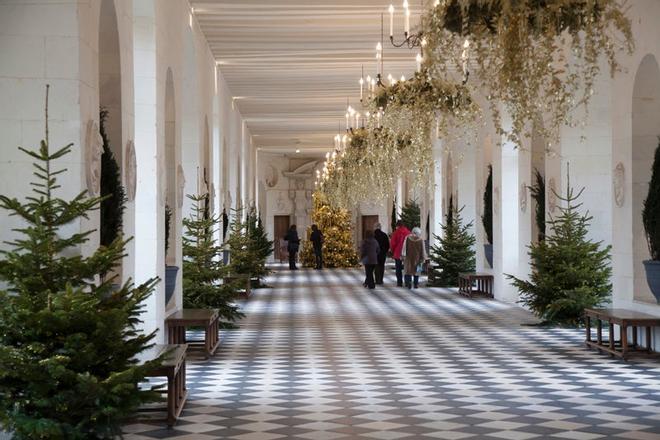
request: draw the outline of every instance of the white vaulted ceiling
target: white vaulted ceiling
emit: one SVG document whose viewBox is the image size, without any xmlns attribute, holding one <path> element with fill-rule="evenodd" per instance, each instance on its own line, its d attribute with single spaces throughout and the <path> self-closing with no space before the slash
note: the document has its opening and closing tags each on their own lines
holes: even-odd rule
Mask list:
<svg viewBox="0 0 660 440">
<path fill-rule="evenodd" d="M 375 75 L 375 49 L 381 35 L 381 13 L 385 20 L 384 76 L 390 73 L 398 79 L 403 73 L 407 78 L 414 72 L 416 51 L 408 49 L 394 49 L 389 42 L 389 0 L 192 0 L 191 5 L 238 106 L 250 129 L 256 146 L 264 150 L 290 152 L 301 149 L 303 153 L 321 153 L 331 148 L 341 120 L 343 129 L 347 96 L 354 107 L 358 108 L 360 69 L 364 64 L 365 74 Z M 400 36 L 403 32 L 402 0 L 396 0 L 395 28 Z M 410 2 L 413 27 L 420 12 L 422 0 Z"/>
</svg>

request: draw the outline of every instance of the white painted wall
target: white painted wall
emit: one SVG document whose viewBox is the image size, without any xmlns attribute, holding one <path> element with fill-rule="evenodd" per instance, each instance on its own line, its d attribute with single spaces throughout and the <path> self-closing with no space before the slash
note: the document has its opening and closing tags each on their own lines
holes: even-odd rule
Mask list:
<svg viewBox="0 0 660 440">
<path fill-rule="evenodd" d="M 196 192 L 197 184 L 197 167 L 203 168 L 207 121 L 209 134 L 211 172 L 209 176 L 215 191 L 214 204 L 220 214 L 228 190 L 232 194 L 234 207 L 242 193 L 246 199 L 254 197 L 254 187 L 239 191 L 238 169 L 242 148 L 247 150 L 244 175 L 247 180 L 254 171 L 254 153 L 250 154 L 251 144 L 244 145 L 243 139 L 250 139 L 249 130 L 232 101 L 230 93 L 196 21 L 190 26 L 189 3 L 184 0 L 104 0 L 114 2 L 120 39 L 119 46 L 121 65 L 121 149 L 125 150 L 128 140 L 135 140 L 138 168 L 136 201 L 128 203 L 124 221 L 126 235 L 136 237 L 129 246 L 123 272 L 124 279 L 133 278 L 138 283 L 155 276 L 164 277 L 164 196 L 165 175 L 158 167 L 164 160 L 165 114 L 165 80 L 168 69 L 172 71 L 174 89 L 176 122 L 174 136 L 176 170 L 179 163 L 183 164 L 186 182 L 184 193 Z M 60 163 L 70 170 L 62 179 L 62 197 L 71 197 L 85 188 L 82 151 L 87 121 L 98 120 L 99 98 L 99 23 L 101 0 L 77 2 L 37 1 L 27 2 L 3 2 L 0 7 L 0 128 L 4 134 L 0 142 L 0 193 L 19 197 L 27 194 L 28 176 L 31 172 L 30 161 L 18 153 L 17 146 L 35 146 L 43 136 L 43 100 L 46 82 L 51 84 L 50 111 L 51 142 L 58 146 L 74 141 L 73 153 Z M 147 302 L 144 323 L 145 331 L 158 330 L 158 341 L 164 341 L 162 326 L 165 315 L 181 306 L 181 272 L 179 272 L 178 289 L 172 309 L 165 310 L 163 282 Z M 181 266 L 180 223 L 183 212 L 190 212 L 187 203 L 177 214 L 174 238 L 175 263 Z M 11 239 L 11 229 L 19 224 L 3 212 L 0 216 L 0 241 Z M 95 211 L 88 220 L 70 226 L 71 231 L 98 227 L 98 215 Z M 88 252 L 98 244 L 98 236 L 94 236 L 82 252 Z M 224 144 L 230 150 L 224 155 Z"/>
</svg>

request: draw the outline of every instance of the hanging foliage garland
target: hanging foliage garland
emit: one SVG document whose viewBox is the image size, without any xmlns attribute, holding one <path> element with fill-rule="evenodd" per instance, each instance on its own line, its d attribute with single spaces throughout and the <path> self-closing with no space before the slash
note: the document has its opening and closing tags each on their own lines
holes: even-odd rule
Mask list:
<svg viewBox="0 0 660 440">
<path fill-rule="evenodd" d="M 428 184 L 433 165 L 433 137 L 442 139 L 444 148 L 448 150 L 452 144 L 458 141 L 465 143 L 469 142 L 469 133 L 476 133 L 475 127 L 481 123 L 481 113 L 466 87 L 461 84 L 437 78 L 431 78 L 426 70 L 422 70 L 409 80 L 396 83 L 388 87 L 381 88 L 372 101 L 372 111 L 383 110 L 381 130 L 386 134 L 381 136 L 381 148 L 388 150 L 385 156 L 394 159 L 393 167 L 399 174 L 408 174 L 414 184 L 418 186 Z"/>
<path fill-rule="evenodd" d="M 406 81 L 402 81 L 388 87 L 381 87 L 368 104 L 370 117 L 365 127 L 352 132 L 345 148 L 328 155 L 321 182 L 321 189 L 333 205 L 347 207 L 366 200 L 384 200 L 393 197 L 397 178 L 407 175 L 412 183 L 418 186 L 428 184 L 433 164 L 433 136 L 441 137 L 446 147 L 459 138 L 464 142 L 468 137 L 465 131 L 475 132 L 474 125 L 481 122 L 480 110 L 470 96 L 466 87 L 438 79 L 430 79 L 425 71 Z"/>
<path fill-rule="evenodd" d="M 440 0 L 421 18 L 425 42 L 423 63 L 433 77 L 451 78 L 457 72 L 470 71 L 468 86 L 471 90 L 480 90 L 490 105 L 496 131 L 502 138 L 520 147 L 534 126 L 551 146 L 563 125 L 574 126 L 581 122 L 572 116 L 573 110 L 582 106 L 586 109 L 594 90 L 595 82 L 600 72 L 602 57 L 606 60 L 612 75 L 621 68 L 616 58 L 620 49 L 632 53 L 634 46 L 630 22 L 624 11 L 624 6 L 619 0 Z"/>
</svg>

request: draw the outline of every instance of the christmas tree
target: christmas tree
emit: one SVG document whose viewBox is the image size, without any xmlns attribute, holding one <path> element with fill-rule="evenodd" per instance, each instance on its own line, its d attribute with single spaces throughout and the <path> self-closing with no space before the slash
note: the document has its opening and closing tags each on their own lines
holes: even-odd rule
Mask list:
<svg viewBox="0 0 660 440">
<path fill-rule="evenodd" d="M 100 118 L 99 131 L 103 141 L 103 152 L 101 158 L 101 189 L 100 193 L 103 198 L 100 207 L 100 216 L 101 220 L 100 231 L 100 244 L 104 246 L 108 246 L 121 234 L 122 228 L 124 207 L 126 201 L 125 190 L 121 183 L 121 170 L 111 149 L 109 139 L 106 132 L 106 122 L 108 115 L 108 111 L 103 108 L 100 112 Z"/>
<path fill-rule="evenodd" d="M 649 184 L 648 196 L 643 205 L 642 217 L 644 228 L 646 234 L 649 250 L 651 260 L 660 261 L 660 144 L 656 149 L 652 169 L 652 175 Z"/>
<path fill-rule="evenodd" d="M 331 207 L 325 198 L 319 191 L 313 194 L 313 202 L 312 223 L 317 225 L 324 237 L 324 241 L 322 249 L 324 266 L 330 268 L 348 268 L 357 266 L 358 258 L 352 235 L 352 228 L 349 213 L 346 209 Z M 311 227 L 307 232 L 307 238 L 303 244 L 300 258 L 304 267 L 315 267 L 316 263 L 312 244 L 309 238 L 311 234 Z"/>
<path fill-rule="evenodd" d="M 183 258 L 183 308 L 209 308 L 218 309 L 221 319 L 232 322 L 243 316 L 233 302 L 236 291 L 235 287 L 230 284 L 222 284 L 223 279 L 228 275 L 228 268 L 222 264 L 220 257 L 223 249 L 217 245 L 213 235 L 216 231 L 219 224 L 219 219 L 206 213 L 206 195 L 187 195 L 193 201 L 193 213 L 187 218 L 182 219 L 185 231 L 182 238 Z"/>
<path fill-rule="evenodd" d="M 273 252 L 273 241 L 269 240 L 261 219 L 258 214 L 255 206 L 251 206 L 248 210 L 246 220 L 246 226 L 250 245 L 249 245 L 252 256 L 252 265 L 251 274 L 253 278 L 257 278 L 257 287 L 263 287 L 262 280 L 269 272 L 266 266 L 266 262 L 268 258 Z"/>
<path fill-rule="evenodd" d="M 545 219 L 545 180 L 537 168 L 534 171 L 534 177 L 535 181 L 533 186 L 529 187 L 532 199 L 534 199 L 536 203 L 535 210 L 535 220 L 538 230 L 538 240 L 540 241 L 544 240 L 546 224 Z"/>
<path fill-rule="evenodd" d="M 416 201 L 411 200 L 406 203 L 402 209 L 401 218 L 400 218 L 408 229 L 412 230 L 415 227 L 421 227 L 421 217 L 420 208 Z"/>
<path fill-rule="evenodd" d="M 109 439 L 121 434 L 120 426 L 143 403 L 157 398 L 152 390 L 142 391 L 135 385 L 162 360 L 137 365 L 136 355 L 149 347 L 154 334 L 143 334 L 137 328 L 144 300 L 150 295 L 157 280 L 152 280 L 135 288 L 129 281 L 116 291 L 111 286 L 112 278 L 96 284 L 99 274 L 109 273 L 123 256 L 126 242 L 119 237 L 107 246 L 101 246 L 89 256 L 80 255 L 80 250 L 94 231 L 66 233 L 71 223 L 78 223 L 101 204 L 101 198 L 89 198 L 82 192 L 69 201 L 55 196 L 60 188 L 58 179 L 67 169 L 56 169 L 56 162 L 71 152 L 72 143 L 51 153 L 49 142 L 47 100 L 46 102 L 46 136 L 37 150 L 20 149 L 34 159 L 35 179 L 31 195 L 23 201 L 0 195 L 0 207 L 21 219 L 25 225 L 15 231 L 18 237 L 7 244 L 10 249 L 0 252 L 0 281 L 4 282 L 7 290 L 0 293 L 0 425 L 17 439 Z"/>
<path fill-rule="evenodd" d="M 397 217 L 396 206 L 396 198 L 393 202 L 392 206 L 391 217 L 391 230 L 392 232 L 396 230 Z"/>
<path fill-rule="evenodd" d="M 488 175 L 483 197 L 483 209 L 482 222 L 488 243 L 493 244 L 493 207 L 492 203 L 493 193 L 493 180 L 492 165 L 488 165 Z"/>
<path fill-rule="evenodd" d="M 579 212 L 581 204 L 575 203 L 583 193 L 584 188 L 576 195 L 570 185 L 568 178 L 566 197 L 556 196 L 567 205 L 560 208 L 560 215 L 548 222 L 552 233 L 543 241 L 529 245 L 532 270 L 529 281 L 517 278 L 511 275 L 506 275 L 521 294 L 521 302 L 547 323 L 556 323 L 570 325 L 577 325 L 581 323 L 584 309 L 596 307 L 609 303 L 612 286 L 610 282 L 611 269 L 609 264 L 611 246 L 601 247 L 602 242 L 593 242 L 587 238 L 591 216 Z"/>
<path fill-rule="evenodd" d="M 475 255 L 474 246 L 476 241 L 474 236 L 470 232 L 472 222 L 464 225 L 460 214 L 461 210 L 454 210 L 453 205 L 453 198 L 450 198 L 450 202 L 444 225 L 441 225 L 443 233 L 442 237 L 434 235 L 436 243 L 431 249 L 432 272 L 429 277 L 429 286 L 439 287 L 457 286 L 459 273 L 466 272 L 475 272 Z"/>
<path fill-rule="evenodd" d="M 242 275 L 260 279 L 267 275 L 266 260 L 272 251 L 272 243 L 268 239 L 256 213 L 256 209 L 252 208 L 248 209 L 245 219 L 243 219 L 243 210 L 240 208 L 234 211 L 233 219 L 229 229 L 229 238 L 226 240 L 230 250 L 230 270 L 232 275 Z"/>
</svg>

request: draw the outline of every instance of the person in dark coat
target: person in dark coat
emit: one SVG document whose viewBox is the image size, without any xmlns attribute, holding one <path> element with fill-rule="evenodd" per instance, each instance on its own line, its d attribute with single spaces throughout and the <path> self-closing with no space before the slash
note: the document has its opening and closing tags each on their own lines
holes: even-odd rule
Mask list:
<svg viewBox="0 0 660 440">
<path fill-rule="evenodd" d="M 382 285 L 384 276 L 385 264 L 387 256 L 390 246 L 389 239 L 388 235 L 381 230 L 382 226 L 378 222 L 375 226 L 374 237 L 379 245 L 379 251 L 377 259 L 377 264 L 375 270 L 375 285 Z"/>
<path fill-rule="evenodd" d="M 296 263 L 296 259 L 297 253 L 299 249 L 300 240 L 297 231 L 296 225 L 291 225 L 285 237 L 285 239 L 288 243 L 287 249 L 289 254 L 289 266 L 290 270 L 297 270 Z"/>
<path fill-rule="evenodd" d="M 365 234 L 365 238 L 361 244 L 360 253 L 361 261 L 365 268 L 365 286 L 371 289 L 375 289 L 374 270 L 377 264 L 378 260 L 379 246 L 374 237 L 374 231 L 368 230 Z"/>
<path fill-rule="evenodd" d="M 324 238 L 322 232 L 318 228 L 316 224 L 311 225 L 312 232 L 310 236 L 310 240 L 312 243 L 316 261 L 316 269 L 321 271 L 323 264 L 322 251 L 322 247 Z"/>
</svg>

